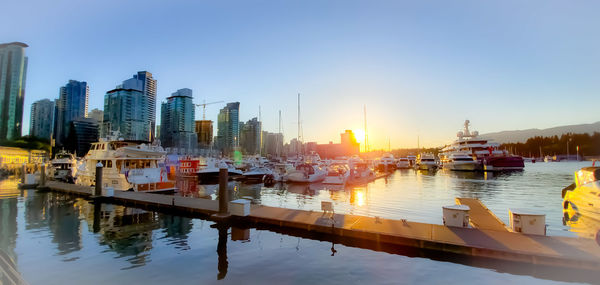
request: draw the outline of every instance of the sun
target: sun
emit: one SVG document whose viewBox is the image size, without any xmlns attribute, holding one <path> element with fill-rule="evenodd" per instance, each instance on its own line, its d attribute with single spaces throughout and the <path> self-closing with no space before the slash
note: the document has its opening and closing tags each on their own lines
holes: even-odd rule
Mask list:
<svg viewBox="0 0 600 285">
<path fill-rule="evenodd" d="M 365 134 L 364 130 L 360 129 L 354 129 L 353 132 L 355 136 L 357 142 L 362 144 L 364 142 L 364 138 Z"/>
</svg>

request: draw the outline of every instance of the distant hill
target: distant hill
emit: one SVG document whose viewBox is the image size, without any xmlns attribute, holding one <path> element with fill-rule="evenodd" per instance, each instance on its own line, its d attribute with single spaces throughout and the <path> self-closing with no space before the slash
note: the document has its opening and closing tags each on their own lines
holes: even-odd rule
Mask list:
<svg viewBox="0 0 600 285">
<path fill-rule="evenodd" d="M 492 133 L 482 134 L 480 136 L 487 139 L 491 139 L 499 143 L 525 143 L 530 137 L 541 136 L 547 137 L 556 135 L 559 136 L 566 133 L 580 133 L 578 134 L 587 133 L 591 134 L 594 132 L 600 132 L 600 121 L 589 124 L 569 125 L 543 129 L 537 129 L 517 130 L 496 132 Z"/>
</svg>

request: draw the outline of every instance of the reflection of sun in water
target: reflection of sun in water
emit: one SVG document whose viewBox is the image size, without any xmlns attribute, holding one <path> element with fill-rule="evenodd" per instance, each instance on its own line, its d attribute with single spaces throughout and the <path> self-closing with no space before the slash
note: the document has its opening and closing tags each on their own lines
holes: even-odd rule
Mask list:
<svg viewBox="0 0 600 285">
<path fill-rule="evenodd" d="M 361 188 L 357 188 L 359 189 L 354 189 L 352 190 L 351 199 L 351 204 L 353 204 L 360 207 L 364 206 L 366 197 L 365 196 L 365 190 Z"/>
<path fill-rule="evenodd" d="M 352 130 L 352 131 L 355 136 L 357 142 L 359 143 L 363 143 L 364 141 L 365 131 L 361 129 L 354 129 L 356 130 Z"/>
</svg>

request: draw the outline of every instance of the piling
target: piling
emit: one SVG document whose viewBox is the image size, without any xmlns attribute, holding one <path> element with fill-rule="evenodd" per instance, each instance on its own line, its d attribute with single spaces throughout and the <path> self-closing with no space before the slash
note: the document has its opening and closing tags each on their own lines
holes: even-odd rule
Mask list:
<svg viewBox="0 0 600 285">
<path fill-rule="evenodd" d="M 24 164 L 23 162 L 21 169 L 21 175 L 22 181 L 20 181 L 24 184 L 25 184 L 27 171 L 26 166 L 25 162 Z"/>
<path fill-rule="evenodd" d="M 96 165 L 95 180 L 95 187 L 94 196 L 99 197 L 102 195 L 102 174 L 103 166 L 101 162 L 98 162 Z"/>
<path fill-rule="evenodd" d="M 228 169 L 223 167 L 221 167 L 219 171 L 219 214 L 225 215 L 229 214 L 228 205 L 228 194 L 227 190 L 228 182 Z"/>
<path fill-rule="evenodd" d="M 46 164 L 44 163 L 42 163 L 40 167 L 40 179 L 39 186 L 44 187 L 46 183 Z"/>
</svg>

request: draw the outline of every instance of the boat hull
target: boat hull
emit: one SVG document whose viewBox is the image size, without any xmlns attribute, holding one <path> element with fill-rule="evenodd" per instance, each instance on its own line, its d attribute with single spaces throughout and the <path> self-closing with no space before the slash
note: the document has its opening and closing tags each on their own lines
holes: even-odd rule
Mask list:
<svg viewBox="0 0 600 285">
<path fill-rule="evenodd" d="M 488 157 L 483 160 L 483 171 L 516 171 L 523 170 L 525 165 L 524 164 L 524 160 L 519 156 L 503 156 L 499 157 Z"/>
</svg>

